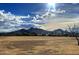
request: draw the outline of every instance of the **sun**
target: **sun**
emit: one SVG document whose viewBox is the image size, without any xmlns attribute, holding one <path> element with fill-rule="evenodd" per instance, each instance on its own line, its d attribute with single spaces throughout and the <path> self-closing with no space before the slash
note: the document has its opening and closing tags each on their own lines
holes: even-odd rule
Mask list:
<svg viewBox="0 0 79 59">
<path fill-rule="evenodd" d="M 56 3 L 48 2 L 48 4 L 49 8 L 53 8 L 54 12 L 56 9 Z"/>
<path fill-rule="evenodd" d="M 53 6 L 55 4 L 51 2 L 48 2 L 49 7 L 50 6 Z"/>
</svg>

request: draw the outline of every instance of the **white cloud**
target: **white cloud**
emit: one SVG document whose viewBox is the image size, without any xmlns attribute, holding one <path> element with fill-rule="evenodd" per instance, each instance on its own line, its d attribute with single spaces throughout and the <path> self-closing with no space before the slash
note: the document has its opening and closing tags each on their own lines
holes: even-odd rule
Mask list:
<svg viewBox="0 0 79 59">
<path fill-rule="evenodd" d="M 38 24 L 42 24 L 46 23 L 46 20 L 40 16 L 35 16 L 37 17 L 32 17 L 34 18 L 30 21 L 33 23 Z"/>
<path fill-rule="evenodd" d="M 10 32 L 10 31 L 14 31 L 24 27 L 22 27 L 22 25 L 25 25 L 25 28 L 29 28 L 30 27 L 42 28 L 42 25 L 39 24 L 42 22 L 43 19 L 39 15 L 37 15 L 35 17 L 34 16 L 32 20 L 28 20 L 29 21 L 29 23 L 26 21 L 23 20 L 24 19 L 26 20 L 32 17 L 30 15 L 27 15 L 27 16 L 17 16 L 17 15 L 12 14 L 11 12 L 5 12 L 4 10 L 0 10 L 0 32 Z M 41 18 L 41 19 L 38 19 L 38 18 Z M 37 20 L 38 19 L 38 20 Z"/>
<path fill-rule="evenodd" d="M 42 18 L 46 19 L 48 22 L 42 26 L 46 27 L 43 29 L 48 30 L 52 30 L 60 28 L 65 29 L 67 28 L 67 24 L 68 25 L 74 26 L 72 25 L 78 23 L 79 25 L 79 16 L 76 14 L 75 14 L 71 15 L 73 14 L 69 14 L 69 15 L 65 13 L 68 11 L 59 9 L 55 11 L 51 10 L 47 12 L 42 14 Z M 76 15 L 74 16 L 72 15 Z"/>
<path fill-rule="evenodd" d="M 65 10 L 57 9 L 56 11 L 52 10 L 51 11 L 51 12 L 56 13 L 65 13 L 67 11 Z"/>
<path fill-rule="evenodd" d="M 36 16 L 35 18 L 34 16 L 32 22 L 37 23 L 41 22 L 41 20 L 37 20 Z"/>
<path fill-rule="evenodd" d="M 4 10 L 0 10 L 0 32 L 9 32 L 9 31 L 14 31 L 22 28 L 27 28 L 27 29 L 31 27 L 34 27 L 34 28 L 41 28 L 41 29 L 45 29 L 45 27 L 47 27 L 46 29 L 50 29 L 51 28 L 52 29 L 52 28 L 55 28 L 58 27 L 58 28 L 64 27 L 66 24 L 70 24 L 65 22 L 66 21 L 66 18 L 63 17 L 59 17 L 57 16 L 59 14 L 59 15 L 65 13 L 66 11 L 65 10 L 60 10 L 60 9 L 57 10 L 56 11 L 51 10 L 41 14 L 41 13 L 37 14 L 33 17 L 32 16 L 28 15 L 27 16 L 18 16 L 11 13 L 11 12 L 6 12 Z M 70 20 L 74 22 L 75 17 L 74 19 L 71 19 L 71 18 L 67 18 L 68 20 Z M 56 26 L 57 22 L 59 22 L 58 25 Z M 33 18 L 30 20 L 30 18 Z M 77 21 L 79 18 L 77 18 Z M 63 21 L 64 21 L 64 24 L 63 24 Z M 56 24 L 53 24 L 53 23 L 56 23 Z M 44 25 L 44 24 L 47 24 L 47 25 Z M 50 22 L 52 22 L 50 23 Z M 65 24 L 65 25 L 64 24 Z M 59 27 L 60 26 L 60 27 Z"/>
</svg>

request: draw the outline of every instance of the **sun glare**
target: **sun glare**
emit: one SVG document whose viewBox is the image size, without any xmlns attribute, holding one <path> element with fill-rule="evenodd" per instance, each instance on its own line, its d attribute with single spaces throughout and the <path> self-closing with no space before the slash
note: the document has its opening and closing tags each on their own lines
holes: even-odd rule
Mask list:
<svg viewBox="0 0 79 59">
<path fill-rule="evenodd" d="M 49 8 L 53 8 L 54 12 L 56 9 L 56 3 L 48 2 L 48 4 Z"/>
</svg>

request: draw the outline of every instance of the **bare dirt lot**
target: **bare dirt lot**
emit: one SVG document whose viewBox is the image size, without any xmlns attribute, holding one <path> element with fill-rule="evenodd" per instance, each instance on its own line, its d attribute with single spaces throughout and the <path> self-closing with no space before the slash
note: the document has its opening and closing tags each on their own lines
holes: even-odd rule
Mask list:
<svg viewBox="0 0 79 59">
<path fill-rule="evenodd" d="M 61 55 L 66 54 L 64 55 L 71 54 L 79 54 L 79 45 L 78 47 L 77 42 L 75 38 L 73 37 L 60 37 L 46 36 L 0 36 L 0 55 L 55 55 L 53 54 L 58 55 L 63 54 Z"/>
</svg>

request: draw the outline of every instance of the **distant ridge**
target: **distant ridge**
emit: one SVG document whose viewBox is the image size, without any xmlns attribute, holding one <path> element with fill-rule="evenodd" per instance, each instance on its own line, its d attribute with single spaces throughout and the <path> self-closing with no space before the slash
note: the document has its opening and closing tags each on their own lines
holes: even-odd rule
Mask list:
<svg viewBox="0 0 79 59">
<path fill-rule="evenodd" d="M 57 29 L 53 31 L 47 31 L 42 29 L 36 28 L 31 28 L 27 30 L 25 29 L 21 29 L 16 31 L 4 33 L 0 33 L 0 36 L 69 36 L 71 34 L 69 32 L 61 29 Z"/>
<path fill-rule="evenodd" d="M 50 32 L 51 31 L 46 31 L 42 29 L 35 28 L 31 28 L 27 30 L 25 29 L 21 29 L 16 31 L 4 33 L 0 33 L 0 36 L 21 36 L 19 35 L 23 36 L 36 35 L 44 35 Z"/>
</svg>

